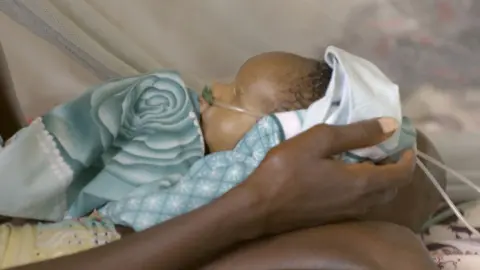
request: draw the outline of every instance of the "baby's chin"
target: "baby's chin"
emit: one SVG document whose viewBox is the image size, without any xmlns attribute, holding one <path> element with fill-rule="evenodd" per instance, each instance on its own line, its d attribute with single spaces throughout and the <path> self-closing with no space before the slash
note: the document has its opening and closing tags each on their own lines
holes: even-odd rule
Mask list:
<svg viewBox="0 0 480 270">
<path fill-rule="evenodd" d="M 203 126 L 204 122 L 203 119 L 203 115 L 204 114 L 200 113 L 200 117 L 199 121 L 201 130 L 202 132 L 203 140 L 205 151 L 205 155 L 211 153 L 209 145 L 207 144 L 207 140 L 205 130 Z"/>
</svg>

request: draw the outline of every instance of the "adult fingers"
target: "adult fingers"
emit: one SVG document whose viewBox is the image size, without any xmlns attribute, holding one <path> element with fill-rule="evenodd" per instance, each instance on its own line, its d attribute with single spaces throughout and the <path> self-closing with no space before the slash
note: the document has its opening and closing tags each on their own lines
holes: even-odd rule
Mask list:
<svg viewBox="0 0 480 270">
<path fill-rule="evenodd" d="M 403 153 L 399 161 L 395 163 L 383 165 L 374 165 L 366 163 L 355 164 L 347 166 L 350 170 L 355 171 L 355 175 L 358 176 L 364 188 L 364 192 L 370 192 L 379 191 L 391 188 L 397 188 L 409 184 L 412 179 L 414 168 L 415 170 L 415 154 L 413 150 L 408 150 Z"/>
<path fill-rule="evenodd" d="M 387 190 L 376 191 L 364 194 L 361 197 L 350 210 L 351 210 L 353 215 L 365 214 L 371 210 L 374 206 L 386 204 L 394 199 L 398 193 L 398 188 L 385 189 Z"/>
<path fill-rule="evenodd" d="M 317 144 L 320 148 L 322 157 L 328 157 L 352 150 L 373 146 L 381 143 L 387 139 L 399 126 L 398 122 L 392 118 L 381 118 L 364 121 L 342 126 L 321 125 L 314 127 L 310 135 L 316 137 Z"/>
<path fill-rule="evenodd" d="M 392 188 L 390 189 L 378 191 L 373 192 L 367 195 L 366 196 L 368 207 L 370 207 L 381 204 L 386 204 L 393 200 L 395 198 L 398 193 L 398 188 Z"/>
</svg>

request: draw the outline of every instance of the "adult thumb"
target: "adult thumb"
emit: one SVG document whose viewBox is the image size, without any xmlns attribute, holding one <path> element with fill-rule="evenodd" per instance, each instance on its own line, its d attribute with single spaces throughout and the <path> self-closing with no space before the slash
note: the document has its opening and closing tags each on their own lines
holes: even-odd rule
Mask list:
<svg viewBox="0 0 480 270">
<path fill-rule="evenodd" d="M 324 125 L 320 125 L 312 128 L 311 136 L 315 136 L 320 144 L 320 154 L 324 157 L 329 157 L 349 151 L 369 147 L 382 143 L 387 139 L 399 128 L 399 124 L 396 119 L 388 117 L 389 118 L 380 118 L 368 120 L 341 126 Z"/>
</svg>

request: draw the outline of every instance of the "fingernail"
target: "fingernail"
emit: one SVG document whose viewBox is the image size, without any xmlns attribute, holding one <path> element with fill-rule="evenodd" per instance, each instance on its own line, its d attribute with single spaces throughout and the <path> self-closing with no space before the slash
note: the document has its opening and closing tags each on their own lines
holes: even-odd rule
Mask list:
<svg viewBox="0 0 480 270">
<path fill-rule="evenodd" d="M 382 129 L 384 134 L 388 134 L 394 132 L 398 127 L 399 126 L 397 120 L 393 118 L 389 117 L 382 117 L 384 118 L 380 118 L 378 121 Z"/>
</svg>

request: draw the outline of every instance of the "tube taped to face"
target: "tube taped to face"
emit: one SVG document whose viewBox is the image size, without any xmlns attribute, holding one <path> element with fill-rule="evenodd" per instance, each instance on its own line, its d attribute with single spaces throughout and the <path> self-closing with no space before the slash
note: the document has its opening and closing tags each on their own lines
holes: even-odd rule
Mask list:
<svg viewBox="0 0 480 270">
<path fill-rule="evenodd" d="M 207 86 L 205 86 L 202 91 L 201 97 L 211 106 L 214 106 L 229 110 L 235 111 L 249 115 L 256 118 L 260 118 L 266 116 L 263 114 L 254 112 L 235 106 L 222 102 L 216 99 L 215 98 L 214 96 L 211 88 Z"/>
</svg>

